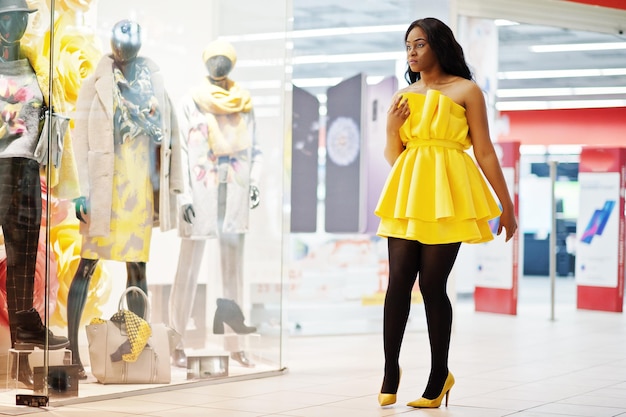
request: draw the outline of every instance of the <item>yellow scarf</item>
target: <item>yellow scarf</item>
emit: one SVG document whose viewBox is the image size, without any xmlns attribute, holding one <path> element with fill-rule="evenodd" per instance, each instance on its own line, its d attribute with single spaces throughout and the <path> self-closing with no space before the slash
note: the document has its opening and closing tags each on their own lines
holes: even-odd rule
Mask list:
<svg viewBox="0 0 626 417">
<path fill-rule="evenodd" d="M 229 155 L 246 149 L 251 146 L 251 138 L 245 120 L 240 114 L 252 111 L 252 102 L 249 92 L 243 89 L 234 81 L 227 79 L 228 89 L 226 90 L 211 83 L 208 76 L 192 95 L 193 100 L 205 116 L 207 122 L 209 147 L 216 156 Z"/>
</svg>

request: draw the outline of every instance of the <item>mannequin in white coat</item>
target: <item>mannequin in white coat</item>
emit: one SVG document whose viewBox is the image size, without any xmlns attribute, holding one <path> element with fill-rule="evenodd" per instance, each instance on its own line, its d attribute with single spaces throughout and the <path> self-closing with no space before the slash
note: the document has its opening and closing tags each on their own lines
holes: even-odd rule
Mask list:
<svg viewBox="0 0 626 417">
<path fill-rule="evenodd" d="M 244 237 L 248 229 L 249 210 L 259 205 L 259 192 L 258 188 L 261 154 L 255 139 L 253 110 L 249 93 L 228 77 L 236 62 L 236 52 L 230 43 L 217 40 L 209 44 L 202 55 L 209 74 L 202 83 L 183 99 L 180 117 L 183 150 L 186 150 L 190 190 L 181 201 L 184 221 L 180 222 L 182 239 L 179 262 L 170 298 L 170 326 L 184 336 L 186 326 L 189 321 L 201 263 L 207 238 L 217 238 L 219 243 L 223 298 L 218 298 L 213 327 L 214 334 L 222 334 L 231 330 L 236 334 L 254 333 L 255 328 L 244 324 L 244 316 L 239 306 L 243 303 L 243 261 Z M 242 350 L 237 337 L 227 337 L 226 349 L 231 352 L 231 358 L 246 367 L 252 367 L 252 363 Z M 182 343 L 174 353 L 174 363 L 182 367 L 186 366 L 186 357 Z"/>
</svg>

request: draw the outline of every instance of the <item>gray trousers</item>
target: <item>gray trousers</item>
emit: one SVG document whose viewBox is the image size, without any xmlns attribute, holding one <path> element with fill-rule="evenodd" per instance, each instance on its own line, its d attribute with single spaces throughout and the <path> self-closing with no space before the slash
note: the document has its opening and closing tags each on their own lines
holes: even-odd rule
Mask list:
<svg viewBox="0 0 626 417">
<path fill-rule="evenodd" d="M 186 326 L 190 319 L 198 283 L 199 273 L 206 244 L 206 240 L 181 239 L 180 251 L 177 269 L 169 300 L 169 325 L 181 335 L 184 343 L 184 337 Z M 218 195 L 218 230 L 220 230 L 218 237 L 223 294 L 222 298 L 233 299 L 239 306 L 243 306 L 243 262 L 245 235 L 240 233 L 221 233 L 225 211 L 226 193 L 226 185 L 221 183 Z M 237 352 L 241 350 L 238 337 L 225 337 L 226 350 Z M 212 329 L 212 321 L 208 325 Z M 217 307 L 208 305 L 208 308 Z"/>
</svg>

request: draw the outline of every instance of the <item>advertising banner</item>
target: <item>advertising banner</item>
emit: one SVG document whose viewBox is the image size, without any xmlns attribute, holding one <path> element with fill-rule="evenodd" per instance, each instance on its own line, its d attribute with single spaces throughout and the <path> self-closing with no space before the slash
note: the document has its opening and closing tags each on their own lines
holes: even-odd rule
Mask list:
<svg viewBox="0 0 626 417">
<path fill-rule="evenodd" d="M 584 148 L 581 154 L 579 179 L 580 191 L 579 215 L 576 230 L 576 265 L 575 274 L 577 286 L 577 308 L 584 309 L 621 312 L 623 308 L 624 264 L 624 183 L 626 160 L 626 148 Z"/>
</svg>

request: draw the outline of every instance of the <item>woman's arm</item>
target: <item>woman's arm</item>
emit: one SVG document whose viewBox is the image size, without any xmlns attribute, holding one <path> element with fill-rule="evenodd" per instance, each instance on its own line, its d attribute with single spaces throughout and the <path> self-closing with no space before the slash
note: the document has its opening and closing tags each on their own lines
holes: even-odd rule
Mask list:
<svg viewBox="0 0 626 417">
<path fill-rule="evenodd" d="M 472 140 L 474 155 L 478 164 L 494 191 L 502 206 L 502 213 L 497 234 L 501 234 L 503 226 L 506 230 L 506 240 L 511 239 L 517 229 L 517 223 L 514 213 L 514 207 L 499 161 L 492 143 L 489 134 L 486 106 L 483 94 L 479 87 L 472 82 L 469 86 L 465 99 L 466 115 L 469 128 L 469 133 Z"/>
<path fill-rule="evenodd" d="M 384 152 L 385 158 L 390 165 L 394 165 L 395 161 L 405 148 L 401 140 L 399 132 L 400 128 L 411 112 L 408 105 L 407 99 L 402 97 L 401 93 L 396 93 L 387 114 L 386 139 L 386 144 Z"/>
</svg>

